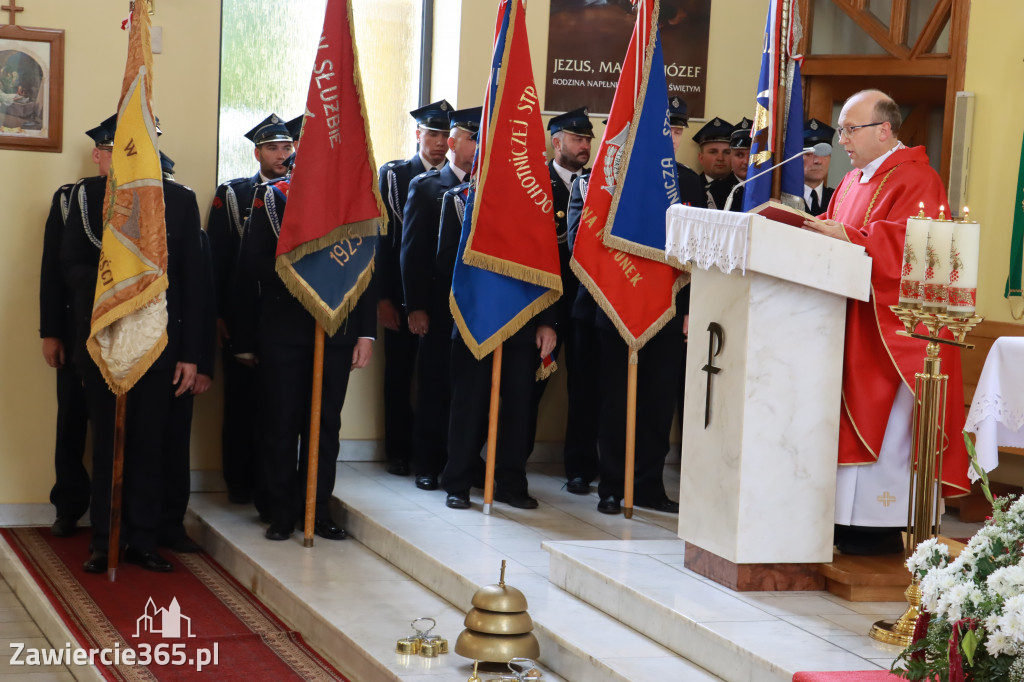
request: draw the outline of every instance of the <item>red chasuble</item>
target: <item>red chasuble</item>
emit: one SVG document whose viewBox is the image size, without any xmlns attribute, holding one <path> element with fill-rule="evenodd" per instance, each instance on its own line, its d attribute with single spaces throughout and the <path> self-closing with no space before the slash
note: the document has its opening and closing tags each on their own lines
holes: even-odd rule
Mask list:
<svg viewBox="0 0 1024 682">
<path fill-rule="evenodd" d="M 869 464 L 877 460 L 893 402 L 901 381 L 914 391 L 916 373 L 922 372 L 926 343 L 895 334 L 904 327 L 888 307 L 897 304 L 907 218 L 917 215 L 922 201 L 927 215 L 936 217 L 940 206 L 949 206 L 942 180 L 930 166 L 923 146 L 894 151 L 866 184 L 859 183 L 862 173 L 858 168 L 847 174 L 833 195 L 826 216 L 843 223 L 848 241 L 864 246 L 872 260 L 870 301 L 848 301 L 839 450 L 839 464 Z M 968 460 L 962 437 L 965 415 L 959 350 L 951 346 L 941 345 L 941 371 L 948 376 L 942 473 L 944 496 L 959 495 L 969 491 Z"/>
</svg>

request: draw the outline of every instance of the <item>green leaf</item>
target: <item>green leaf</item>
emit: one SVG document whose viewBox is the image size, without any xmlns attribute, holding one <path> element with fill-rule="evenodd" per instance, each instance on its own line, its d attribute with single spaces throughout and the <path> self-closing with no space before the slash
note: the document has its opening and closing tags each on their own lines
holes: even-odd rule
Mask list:
<svg viewBox="0 0 1024 682">
<path fill-rule="evenodd" d="M 978 647 L 979 639 L 974 630 L 967 630 L 961 640 L 961 649 L 968 661 L 969 665 L 974 666 L 974 661 L 973 656 Z"/>
<path fill-rule="evenodd" d="M 988 477 L 986 473 L 979 463 L 973 441 L 970 438 L 968 432 L 964 429 L 963 436 L 970 461 L 972 467 L 979 476 L 981 487 L 984 494 L 989 503 L 994 505 L 994 500 L 990 489 Z"/>
</svg>

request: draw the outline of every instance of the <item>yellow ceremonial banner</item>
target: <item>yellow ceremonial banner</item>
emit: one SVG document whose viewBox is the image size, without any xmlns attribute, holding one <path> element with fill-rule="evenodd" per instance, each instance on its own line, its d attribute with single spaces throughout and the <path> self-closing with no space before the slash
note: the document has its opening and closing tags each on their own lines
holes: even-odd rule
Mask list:
<svg viewBox="0 0 1024 682">
<path fill-rule="evenodd" d="M 104 226 L 88 349 L 113 392 L 119 395 L 127 392 L 155 361 L 167 344 L 167 257 L 162 178 L 152 104 L 152 56 L 150 46 L 150 19 L 143 2 L 133 2 L 132 7 L 128 54 L 104 206 Z"/>
</svg>

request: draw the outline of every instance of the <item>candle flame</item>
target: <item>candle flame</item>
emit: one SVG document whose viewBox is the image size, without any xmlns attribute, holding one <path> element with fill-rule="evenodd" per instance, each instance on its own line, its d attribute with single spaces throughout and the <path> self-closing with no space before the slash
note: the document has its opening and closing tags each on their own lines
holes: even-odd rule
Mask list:
<svg viewBox="0 0 1024 682">
<path fill-rule="evenodd" d="M 968 223 L 969 219 L 969 208 L 965 205 L 963 209 L 963 221 Z"/>
<path fill-rule="evenodd" d="M 945 220 L 944 211 L 945 207 L 944 206 L 940 206 L 938 220 Z"/>
<path fill-rule="evenodd" d="M 919 214 L 915 217 L 920 218 L 925 218 L 924 209 L 924 203 L 923 201 L 919 203 Z"/>
</svg>

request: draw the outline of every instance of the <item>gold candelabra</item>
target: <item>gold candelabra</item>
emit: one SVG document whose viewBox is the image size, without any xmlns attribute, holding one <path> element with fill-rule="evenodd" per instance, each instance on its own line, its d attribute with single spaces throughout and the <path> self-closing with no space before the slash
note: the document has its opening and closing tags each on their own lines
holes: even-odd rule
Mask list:
<svg viewBox="0 0 1024 682">
<path fill-rule="evenodd" d="M 939 535 L 941 518 L 942 456 L 948 376 L 941 373 L 940 343 L 970 350 L 975 346 L 965 342 L 966 334 L 984 319 L 978 316 L 958 317 L 943 312 L 944 307 L 926 305 L 922 307 L 889 306 L 905 328 L 897 334 L 927 341 L 923 371 L 915 375 L 915 401 L 913 413 L 913 433 L 911 451 L 911 469 L 905 557 L 909 558 L 919 543 Z M 886 643 L 907 646 L 911 643 L 918 616 L 920 590 L 915 578 L 906 593 L 909 605 L 905 613 L 896 621 L 880 620 L 871 627 L 870 637 Z M 949 330 L 952 338 L 943 338 L 939 335 L 943 327 Z M 915 331 L 922 324 L 927 334 L 920 334 Z"/>
</svg>

